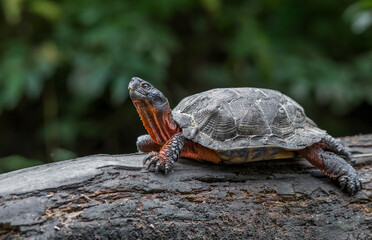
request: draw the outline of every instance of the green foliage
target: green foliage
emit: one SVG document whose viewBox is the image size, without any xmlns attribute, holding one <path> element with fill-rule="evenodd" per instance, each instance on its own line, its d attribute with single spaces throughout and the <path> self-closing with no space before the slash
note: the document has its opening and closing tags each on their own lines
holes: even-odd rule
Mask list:
<svg viewBox="0 0 372 240">
<path fill-rule="evenodd" d="M 137 116 L 128 99 L 127 85 L 132 76 L 139 76 L 150 81 L 160 88 L 175 103 L 183 97 L 192 93 L 216 87 L 248 86 L 273 88 L 283 91 L 306 106 L 308 110 L 316 115 L 317 109 L 325 109 L 335 116 L 345 116 L 364 104 L 372 105 L 372 0 L 361 0 L 352 4 L 348 1 L 297 1 L 291 0 L 279 1 L 265 0 L 237 1 L 203 0 L 196 1 L 178 0 L 105 1 L 101 0 L 2 0 L 1 8 L 0 37 L 0 115 L 3 119 L 1 144 L 10 141 L 8 136 L 16 126 L 9 112 L 28 115 L 31 119 L 23 118 L 24 125 L 33 128 L 27 139 L 13 140 L 15 145 L 22 140 L 32 145 L 35 152 L 28 152 L 24 155 L 49 161 L 55 161 L 100 151 L 111 152 L 134 151 L 134 137 L 143 132 Z M 17 152 L 3 150 L 2 155 L 17 155 Z M 22 162 L 13 157 L 6 161 Z"/>
<path fill-rule="evenodd" d="M 351 22 L 351 27 L 353 31 L 357 34 L 360 34 L 366 31 L 372 24 L 372 1 L 370 0 L 363 0 L 358 2 L 357 2 L 348 7 L 345 12 L 345 18 L 349 21 Z"/>
<path fill-rule="evenodd" d="M 24 157 L 17 155 L 11 155 L 13 156 L 3 157 L 5 158 L 0 158 L 0 173 L 2 173 L 19 169 L 21 168 L 30 167 L 42 164 L 43 162 L 40 160 L 28 159 Z"/>
</svg>

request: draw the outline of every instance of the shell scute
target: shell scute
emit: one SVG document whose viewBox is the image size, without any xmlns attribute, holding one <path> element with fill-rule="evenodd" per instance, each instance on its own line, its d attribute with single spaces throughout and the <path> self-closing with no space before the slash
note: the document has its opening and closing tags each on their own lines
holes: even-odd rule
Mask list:
<svg viewBox="0 0 372 240">
<path fill-rule="evenodd" d="M 274 135 L 279 137 L 280 138 L 284 138 L 294 133 L 294 128 L 292 120 L 291 120 L 282 106 L 280 106 L 274 118 L 271 123 L 271 129 Z"/>
<path fill-rule="evenodd" d="M 212 109 L 205 109 L 198 112 L 195 116 L 195 121 L 201 124 L 198 127 L 199 131 L 204 133 L 219 141 L 224 141 L 224 140 L 232 138 L 236 136 L 236 126 L 235 121 L 233 117 L 229 116 L 228 112 L 221 110 L 216 107 Z"/>
<path fill-rule="evenodd" d="M 257 105 L 252 105 L 252 106 L 246 109 L 246 113 L 242 119 L 240 120 L 238 130 L 238 134 L 244 136 L 252 136 L 256 135 L 260 136 L 272 133 L 269 127 L 266 122 L 265 117 Z"/>
</svg>

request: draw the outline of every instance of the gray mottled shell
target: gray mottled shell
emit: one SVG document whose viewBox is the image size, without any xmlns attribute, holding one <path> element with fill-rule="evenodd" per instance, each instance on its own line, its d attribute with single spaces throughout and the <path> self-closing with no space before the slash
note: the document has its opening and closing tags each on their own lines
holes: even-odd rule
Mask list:
<svg viewBox="0 0 372 240">
<path fill-rule="evenodd" d="M 182 129 L 185 137 L 206 147 L 216 150 L 229 150 L 246 148 L 269 147 L 278 147 L 290 150 L 299 150 L 318 142 L 326 135 L 325 131 L 317 128 L 313 122 L 307 118 L 302 107 L 289 97 L 279 92 L 274 90 L 254 88 L 226 88 L 222 89 L 214 89 L 184 98 L 172 112 L 174 119 Z"/>
</svg>

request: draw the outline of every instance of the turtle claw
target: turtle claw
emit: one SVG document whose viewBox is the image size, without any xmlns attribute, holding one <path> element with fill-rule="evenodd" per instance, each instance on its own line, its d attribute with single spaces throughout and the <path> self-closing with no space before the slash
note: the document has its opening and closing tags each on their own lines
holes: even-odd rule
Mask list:
<svg viewBox="0 0 372 240">
<path fill-rule="evenodd" d="M 155 158 L 151 160 L 148 165 L 147 170 L 151 168 L 150 167 L 153 165 L 154 167 L 157 163 L 158 159 L 156 158 Z"/>
<path fill-rule="evenodd" d="M 361 190 L 362 186 L 362 182 L 358 174 L 354 174 L 352 175 L 347 175 L 341 176 L 338 180 L 341 189 L 346 191 L 351 195 L 353 195 L 360 190 Z"/>
<path fill-rule="evenodd" d="M 155 152 L 151 152 L 148 156 L 143 159 L 143 164 L 144 166 L 147 162 L 148 161 L 156 156 L 158 154 Z M 151 165 L 150 163 L 149 166 Z"/>
<path fill-rule="evenodd" d="M 143 163 L 144 166 L 147 162 L 148 164 L 147 169 L 149 169 L 153 166 L 155 167 L 155 171 L 156 173 L 161 172 L 163 172 L 165 175 L 172 169 L 173 165 L 171 161 L 167 161 L 167 159 L 163 159 L 158 152 L 151 152 L 148 156 L 144 158 Z"/>
</svg>

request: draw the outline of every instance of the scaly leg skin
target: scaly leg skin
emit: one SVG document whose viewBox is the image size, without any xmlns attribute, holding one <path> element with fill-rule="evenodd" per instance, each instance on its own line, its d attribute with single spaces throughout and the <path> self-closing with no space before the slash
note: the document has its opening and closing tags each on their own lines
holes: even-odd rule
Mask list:
<svg viewBox="0 0 372 240">
<path fill-rule="evenodd" d="M 145 152 L 158 151 L 161 149 L 161 145 L 157 144 L 150 136 L 150 135 L 146 134 L 148 135 L 142 135 L 137 138 L 137 143 L 136 141 L 137 149 L 140 152 Z"/>
<path fill-rule="evenodd" d="M 160 150 L 159 152 L 152 152 L 144 159 L 143 164 L 145 165 L 149 160 L 148 169 L 152 166 L 156 166 L 155 167 L 156 172 L 163 171 L 165 175 L 166 174 L 173 169 L 173 165 L 175 161 L 177 161 L 180 155 L 182 149 L 186 141 L 186 138 L 181 134 L 183 133 L 177 133 L 171 137 L 163 146 Z"/>
<path fill-rule="evenodd" d="M 326 135 L 321 141 L 322 147 L 323 149 L 334 152 L 334 153 L 342 155 L 347 161 L 351 163 L 355 163 L 356 162 L 351 153 L 345 149 L 346 148 L 342 145 L 335 139 L 331 136 L 330 135 Z"/>
<path fill-rule="evenodd" d="M 323 143 L 321 142 L 299 151 L 298 151 L 300 155 L 308 160 L 312 164 L 319 169 L 326 175 L 332 179 L 337 180 L 340 185 L 342 190 L 344 189 L 352 195 L 359 191 L 362 187 L 362 182 L 359 175 L 355 169 L 344 159 L 339 156 L 333 152 L 330 152 L 323 149 Z"/>
</svg>

